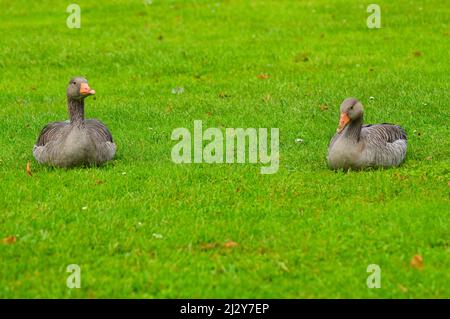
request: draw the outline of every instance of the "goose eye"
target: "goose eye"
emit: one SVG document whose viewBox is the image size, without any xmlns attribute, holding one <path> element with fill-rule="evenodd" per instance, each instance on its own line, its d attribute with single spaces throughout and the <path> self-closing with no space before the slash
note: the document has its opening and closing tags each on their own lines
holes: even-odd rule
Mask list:
<svg viewBox="0 0 450 319">
<path fill-rule="evenodd" d="M 353 110 L 353 106 L 352 107 L 351 105 L 350 110 Z"/>
<path fill-rule="evenodd" d="M 72 84 L 76 85 L 76 84 L 75 80 L 73 83 L 72 81 Z"/>
</svg>

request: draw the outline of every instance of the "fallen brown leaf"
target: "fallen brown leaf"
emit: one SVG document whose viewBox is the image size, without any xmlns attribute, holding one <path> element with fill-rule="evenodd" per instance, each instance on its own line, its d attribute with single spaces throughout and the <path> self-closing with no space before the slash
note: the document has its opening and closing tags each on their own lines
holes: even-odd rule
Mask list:
<svg viewBox="0 0 450 319">
<path fill-rule="evenodd" d="M 96 180 L 95 184 L 98 185 L 105 183 L 101 180 Z"/>
<path fill-rule="evenodd" d="M 420 51 L 414 51 L 413 54 L 415 57 L 419 57 L 422 56 L 422 52 Z"/>
<path fill-rule="evenodd" d="M 11 244 L 15 243 L 17 239 L 16 238 L 15 236 L 9 236 L 5 238 L 1 241 L 5 244 Z"/>
<path fill-rule="evenodd" d="M 399 283 L 398 288 L 404 293 L 408 292 L 408 288 L 407 288 L 404 286 L 400 284 Z"/>
<path fill-rule="evenodd" d="M 394 177 L 398 179 L 399 180 L 403 180 L 407 179 L 407 176 L 401 174 L 397 172 L 395 174 L 394 172 Z"/>
<path fill-rule="evenodd" d="M 309 60 L 308 54 L 306 53 L 298 53 L 294 58 L 294 62 L 298 63 L 299 62 L 308 62 Z"/>
<path fill-rule="evenodd" d="M 263 97 L 263 101 L 266 103 L 268 103 L 272 98 L 270 94 L 268 94 Z"/>
<path fill-rule="evenodd" d="M 32 176 L 31 168 L 31 164 L 28 160 L 26 167 L 26 171 L 29 176 Z"/>
<path fill-rule="evenodd" d="M 224 92 L 220 92 L 218 96 L 221 98 L 227 98 L 232 96 Z"/>
<path fill-rule="evenodd" d="M 259 74 L 257 77 L 260 79 L 268 79 L 269 77 L 269 75 L 264 73 L 263 74 Z"/>
<path fill-rule="evenodd" d="M 327 104 L 323 104 L 318 107 L 323 111 L 329 110 L 328 109 L 328 105 Z"/>
<path fill-rule="evenodd" d="M 237 247 L 239 244 L 233 241 L 227 241 L 224 245 L 225 248 L 230 248 Z"/>
<path fill-rule="evenodd" d="M 422 269 L 424 268 L 424 264 L 423 257 L 420 255 L 414 255 L 410 263 L 412 267 L 418 269 Z"/>
<path fill-rule="evenodd" d="M 209 250 L 215 248 L 217 246 L 216 243 L 204 243 L 200 244 L 200 249 L 203 250 Z"/>
</svg>

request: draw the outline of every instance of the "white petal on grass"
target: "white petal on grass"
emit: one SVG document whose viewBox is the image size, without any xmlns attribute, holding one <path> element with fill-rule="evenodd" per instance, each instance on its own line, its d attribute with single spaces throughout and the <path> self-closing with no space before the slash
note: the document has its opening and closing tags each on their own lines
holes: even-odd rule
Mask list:
<svg viewBox="0 0 450 319">
<path fill-rule="evenodd" d="M 157 239 L 161 239 L 164 237 L 162 235 L 157 233 L 153 233 L 152 236 Z"/>
<path fill-rule="evenodd" d="M 173 93 L 171 94 L 183 94 L 184 92 L 184 88 L 182 87 L 176 87 L 174 88 L 173 88 L 171 92 Z"/>
<path fill-rule="evenodd" d="M 295 143 L 300 144 L 304 142 L 304 140 L 300 138 L 296 138 L 295 141 Z"/>
<path fill-rule="evenodd" d="M 374 100 L 374 98 L 375 97 L 371 96 L 370 95 L 369 100 Z"/>
</svg>

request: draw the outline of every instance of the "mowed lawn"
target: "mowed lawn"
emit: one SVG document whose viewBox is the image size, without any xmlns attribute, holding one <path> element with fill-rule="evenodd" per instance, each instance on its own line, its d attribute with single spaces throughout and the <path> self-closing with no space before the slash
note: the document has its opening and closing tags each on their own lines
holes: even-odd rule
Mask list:
<svg viewBox="0 0 450 319">
<path fill-rule="evenodd" d="M 450 7 L 443 1 L 377 1 L 381 8 L 382 29 L 367 29 L 367 1 L 159 1 L 77 1 L 81 8 L 81 29 L 69 29 L 66 24 L 68 2 L 0 0 L 0 298 L 318 298 L 450 298 L 450 229 L 449 26 Z M 98 96 L 86 100 L 87 117 L 102 119 L 111 130 L 118 146 L 117 159 L 101 168 L 56 169 L 39 166 L 32 156 L 32 147 L 42 127 L 48 122 L 67 119 L 65 91 L 69 79 L 77 74 L 87 77 Z M 345 173 L 328 170 L 326 163 L 327 146 L 337 127 L 341 100 L 352 95 L 364 103 L 366 123 L 390 122 L 404 126 L 409 136 L 408 154 L 404 165 L 398 168 Z M 204 128 L 280 128 L 280 169 L 275 175 L 260 175 L 261 164 L 173 164 L 171 132 L 180 126 L 193 130 L 193 120 L 202 120 Z M 66 284 L 68 264 L 81 266 L 81 289 L 68 289 Z M 369 289 L 366 284 L 368 264 L 381 266 L 381 289 Z M 416 254 L 422 257 L 424 264 L 410 262 Z M 25 171 L 30 161 L 32 177 Z"/>
</svg>

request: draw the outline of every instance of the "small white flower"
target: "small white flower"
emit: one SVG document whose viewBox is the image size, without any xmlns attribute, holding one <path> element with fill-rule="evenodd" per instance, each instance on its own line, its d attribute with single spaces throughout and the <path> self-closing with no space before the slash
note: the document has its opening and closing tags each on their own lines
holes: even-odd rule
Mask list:
<svg viewBox="0 0 450 319">
<path fill-rule="evenodd" d="M 157 233 L 153 233 L 152 236 L 157 239 L 161 239 L 164 237 L 162 235 Z"/>
<path fill-rule="evenodd" d="M 171 94 L 183 94 L 184 92 L 184 88 L 182 87 L 176 87 L 174 88 L 173 88 L 171 92 L 173 93 Z"/>
<path fill-rule="evenodd" d="M 369 100 L 374 100 L 374 98 L 375 97 L 371 96 L 370 95 Z"/>
<path fill-rule="evenodd" d="M 126 175 L 127 173 L 126 172 L 122 172 L 122 175 Z"/>
<path fill-rule="evenodd" d="M 82 207 L 82 210 L 87 210 L 88 208 L 89 207 L 86 206 Z"/>
<path fill-rule="evenodd" d="M 304 142 L 304 140 L 300 138 L 296 138 L 295 141 L 296 143 L 300 144 Z"/>
</svg>

